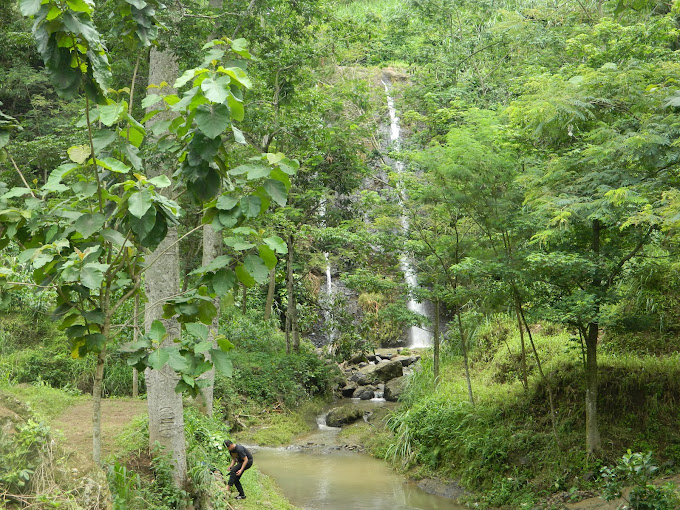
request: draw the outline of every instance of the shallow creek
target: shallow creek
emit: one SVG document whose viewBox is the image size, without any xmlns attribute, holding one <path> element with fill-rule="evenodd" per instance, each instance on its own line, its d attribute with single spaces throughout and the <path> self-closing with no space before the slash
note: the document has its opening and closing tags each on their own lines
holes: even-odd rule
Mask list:
<svg viewBox="0 0 680 510">
<path fill-rule="evenodd" d="M 432 510 L 461 510 L 465 507 L 454 504 L 450 499 L 426 493 L 387 466 L 384 462 L 371 457 L 342 447 L 337 436 L 340 429 L 326 426 L 324 414 L 317 421 L 319 426 L 317 431 L 300 439 L 288 447 L 276 448 L 257 447 L 255 451 L 255 462 L 261 471 L 275 479 L 287 498 L 295 505 L 305 510 L 404 510 L 409 509 Z M 379 406 L 392 405 L 381 398 L 370 401 L 353 401 L 352 403 L 362 406 L 367 413 Z"/>
</svg>

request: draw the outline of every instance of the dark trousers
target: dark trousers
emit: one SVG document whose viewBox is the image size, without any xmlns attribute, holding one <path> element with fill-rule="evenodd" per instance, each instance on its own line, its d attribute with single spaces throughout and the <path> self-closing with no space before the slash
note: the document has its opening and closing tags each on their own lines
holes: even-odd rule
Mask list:
<svg viewBox="0 0 680 510">
<path fill-rule="evenodd" d="M 235 486 L 240 496 L 245 496 L 240 480 L 241 476 L 237 475 L 236 472 L 240 470 L 243 464 L 242 462 L 234 465 L 231 470 L 229 475 L 228 486 Z M 248 462 L 248 464 L 244 470 L 244 471 L 248 469 L 252 466 L 252 462 Z"/>
</svg>

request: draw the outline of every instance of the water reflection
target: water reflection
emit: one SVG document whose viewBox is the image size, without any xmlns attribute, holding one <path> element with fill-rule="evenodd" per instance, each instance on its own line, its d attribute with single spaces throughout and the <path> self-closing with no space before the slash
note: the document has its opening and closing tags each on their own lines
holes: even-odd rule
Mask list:
<svg viewBox="0 0 680 510">
<path fill-rule="evenodd" d="M 332 447 L 325 448 L 289 449 L 257 448 L 256 462 L 261 471 L 275 479 L 282 489 L 286 497 L 295 505 L 306 510 L 343 510 L 347 509 L 370 510 L 404 510 L 409 509 L 432 510 L 461 510 L 465 507 L 454 504 L 448 499 L 428 494 L 417 488 L 414 484 L 406 483 L 402 477 L 388 468 L 383 462 L 366 455 L 337 450 Z"/>
</svg>

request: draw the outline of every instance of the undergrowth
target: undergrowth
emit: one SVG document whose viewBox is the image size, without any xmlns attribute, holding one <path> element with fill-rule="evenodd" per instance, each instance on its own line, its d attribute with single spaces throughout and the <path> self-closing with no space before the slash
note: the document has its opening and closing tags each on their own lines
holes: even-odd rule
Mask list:
<svg viewBox="0 0 680 510">
<path fill-rule="evenodd" d="M 557 438 L 552 431 L 546 387 L 539 377 L 533 357 L 528 357 L 529 386 L 526 393 L 521 382 L 519 338 L 510 319 L 496 321 L 477 331 L 470 357 L 475 406 L 469 404 L 461 357 L 449 346 L 444 348 L 439 386 L 434 389 L 432 358 L 425 355 L 421 368 L 412 375 L 400 409 L 391 415 L 387 423 L 394 439 L 383 455 L 408 470 L 415 467 L 414 476 L 438 475 L 459 479 L 464 486 L 475 491 L 475 502 L 482 507 L 504 507 L 519 508 L 535 505 L 556 491 L 598 490 L 601 482 L 598 469 L 606 463 L 612 463 L 629 448 L 638 451 L 654 451 L 662 466 L 670 467 L 680 463 L 680 432 L 677 427 L 680 392 L 680 357 L 677 353 L 665 357 L 622 354 L 604 349 L 600 358 L 599 419 L 604 451 L 599 459 L 589 459 L 585 454 L 585 423 L 583 366 L 580 351 L 566 331 L 539 325 L 533 330 L 535 342 L 556 401 L 557 413 Z"/>
</svg>

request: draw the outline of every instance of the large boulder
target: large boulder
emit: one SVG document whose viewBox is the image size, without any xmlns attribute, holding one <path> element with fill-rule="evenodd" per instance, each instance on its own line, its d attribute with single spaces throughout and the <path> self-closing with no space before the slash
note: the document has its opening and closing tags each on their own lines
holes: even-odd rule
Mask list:
<svg viewBox="0 0 680 510">
<path fill-rule="evenodd" d="M 367 373 L 364 369 L 369 369 L 369 367 L 374 367 L 374 365 L 370 365 L 366 367 L 353 374 L 349 378 L 349 382 L 352 382 L 359 386 L 366 385 L 369 381 Z"/>
<path fill-rule="evenodd" d="M 375 365 L 370 365 L 359 370 L 360 371 L 349 379 L 357 381 L 360 385 L 357 374 L 365 374 L 368 383 L 386 382 L 397 377 L 403 376 L 403 367 L 400 361 L 396 360 L 394 361 L 384 361 Z"/>
<path fill-rule="evenodd" d="M 403 392 L 406 386 L 406 377 L 402 376 L 391 380 L 385 384 L 384 393 L 384 398 L 389 401 L 397 401 L 399 397 Z"/>
<path fill-rule="evenodd" d="M 420 356 L 404 356 L 400 355 L 392 358 L 393 361 L 397 360 L 400 361 L 403 367 L 407 367 L 417 362 L 420 358 Z"/>
<path fill-rule="evenodd" d="M 354 392 L 357 388 L 358 386 L 356 382 L 352 381 L 348 381 L 345 386 L 340 389 L 342 396 L 347 398 L 352 397 Z"/>
<path fill-rule="evenodd" d="M 355 422 L 363 417 L 363 410 L 355 405 L 347 405 L 332 409 L 331 408 L 326 418 L 326 425 L 333 427 L 338 427 Z"/>
<path fill-rule="evenodd" d="M 362 400 L 369 400 L 373 398 L 375 394 L 377 387 L 370 385 L 365 386 L 361 386 L 356 389 L 352 394 L 352 398 L 358 398 Z"/>
</svg>

